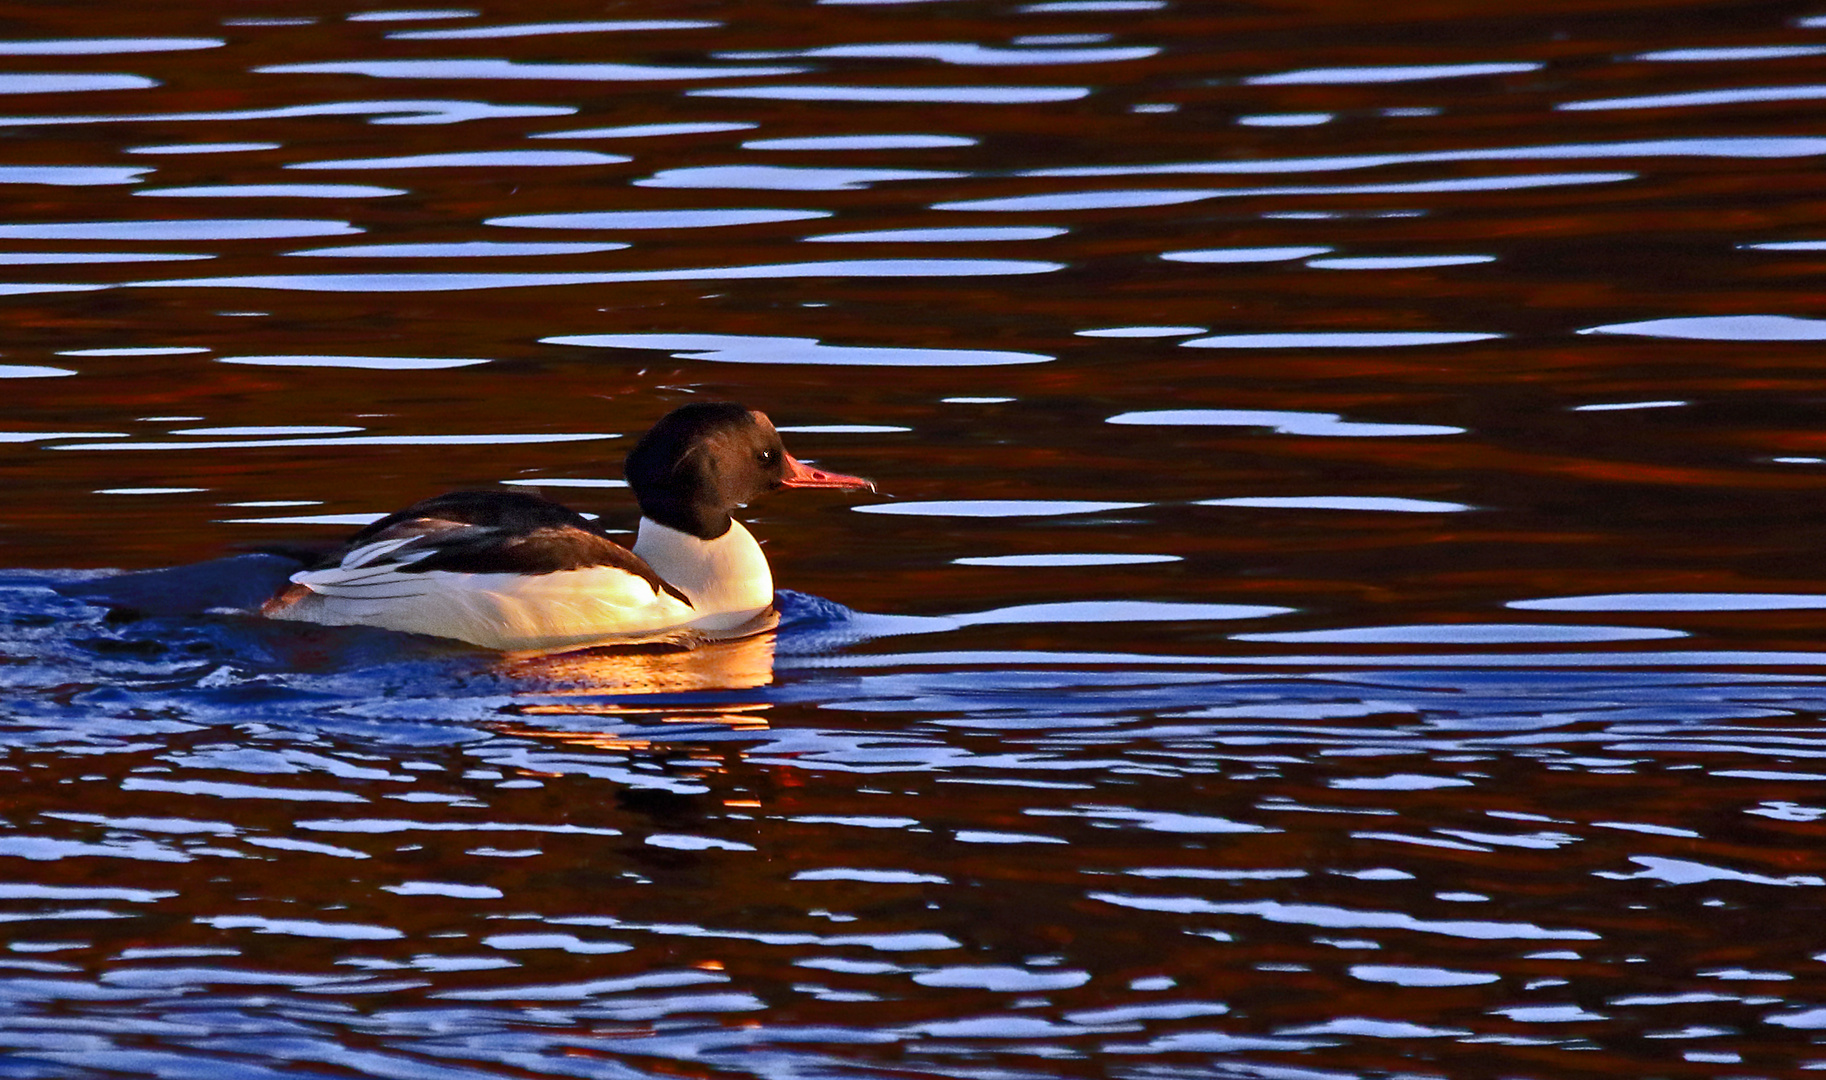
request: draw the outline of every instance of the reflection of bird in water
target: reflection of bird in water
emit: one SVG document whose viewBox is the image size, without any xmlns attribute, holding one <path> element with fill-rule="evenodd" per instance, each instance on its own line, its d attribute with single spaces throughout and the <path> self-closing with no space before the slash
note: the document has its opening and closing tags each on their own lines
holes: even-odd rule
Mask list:
<svg viewBox="0 0 1826 1080">
<path fill-rule="evenodd" d="M 523 687 L 519 701 L 503 710 L 514 718 L 489 725 L 502 733 L 598 750 L 653 751 L 656 725 L 714 725 L 741 731 L 768 729 L 769 701 L 719 701 L 714 705 L 644 704 L 632 696 L 755 689 L 772 683 L 775 636 L 770 627 L 766 632 L 738 638 L 708 642 L 694 649 L 653 645 L 622 646 L 511 658 L 497 670 Z"/>
<path fill-rule="evenodd" d="M 767 416 L 733 403 L 702 403 L 683 406 L 661 419 L 628 454 L 625 472 L 643 513 L 632 552 L 611 541 L 591 520 L 529 492 L 459 492 L 427 499 L 365 527 L 328 564 L 299 572 L 260 609 L 268 617 L 332 625 L 364 625 L 444 637 L 509 651 L 563 649 L 616 640 L 652 640 L 753 632 L 774 601 L 771 572 L 758 544 L 731 511 L 770 491 L 784 487 L 874 489 L 867 480 L 810 468 L 788 454 Z"/>
<path fill-rule="evenodd" d="M 668 644 L 625 645 L 510 658 L 496 670 L 535 694 L 562 698 L 574 696 L 599 698 L 606 694 L 653 694 L 754 689 L 772 683 L 775 642 L 773 613 L 767 612 L 757 621 L 760 632 L 737 638 L 709 641 L 690 649 Z M 519 713 L 580 713 L 626 715 L 650 712 L 652 708 L 594 701 L 518 705 Z"/>
</svg>

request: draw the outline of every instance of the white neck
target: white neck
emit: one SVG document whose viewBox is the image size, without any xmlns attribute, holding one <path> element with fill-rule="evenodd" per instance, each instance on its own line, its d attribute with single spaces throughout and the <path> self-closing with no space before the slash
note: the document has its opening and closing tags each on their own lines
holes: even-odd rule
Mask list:
<svg viewBox="0 0 1826 1080">
<path fill-rule="evenodd" d="M 708 541 L 642 517 L 632 551 L 646 561 L 664 580 L 687 595 L 699 614 L 693 625 L 711 626 L 702 619 L 722 615 L 741 616 L 730 623 L 731 627 L 770 607 L 774 599 L 770 568 L 757 542 L 741 523 L 732 519 L 730 529 L 722 536 Z"/>
</svg>

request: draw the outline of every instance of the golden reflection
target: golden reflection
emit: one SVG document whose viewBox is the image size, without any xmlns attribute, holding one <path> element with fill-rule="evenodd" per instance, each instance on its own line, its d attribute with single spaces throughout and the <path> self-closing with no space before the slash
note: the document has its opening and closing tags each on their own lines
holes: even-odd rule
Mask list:
<svg viewBox="0 0 1826 1080">
<path fill-rule="evenodd" d="M 620 732 L 556 728 L 507 720 L 490 726 L 506 734 L 543 739 L 578 747 L 618 752 L 643 752 L 656 749 L 653 740 Z M 763 731 L 769 727 L 764 716 L 736 712 L 671 714 L 656 718 L 662 722 L 693 724 L 720 724 L 738 731 Z M 520 715 L 573 717 L 586 716 L 657 719 L 651 716 L 641 717 L 642 712 L 652 713 L 658 710 L 612 710 L 593 708 L 573 708 L 564 703 L 520 709 Z M 701 772 L 726 772 L 722 763 L 698 762 Z M 766 709 L 763 704 L 752 709 Z"/>
<path fill-rule="evenodd" d="M 559 700 L 529 701 L 510 710 L 519 717 L 584 717 L 672 724 L 716 724 L 743 731 L 766 730 L 769 703 L 763 701 L 722 703 L 712 707 L 601 700 L 604 694 L 661 694 L 754 689 L 772 684 L 775 640 L 771 622 L 764 633 L 704 642 L 693 648 L 659 645 L 621 646 L 546 655 L 512 657 L 501 666 L 502 673 L 528 683 L 526 693 Z M 652 740 L 621 731 L 562 728 L 509 720 L 498 727 L 505 732 L 591 749 L 618 752 L 647 752 L 655 748 Z"/>
<path fill-rule="evenodd" d="M 646 752 L 653 748 L 651 740 L 626 737 L 588 730 L 572 731 L 543 728 L 515 723 L 507 723 L 494 726 L 504 734 L 548 740 L 556 743 L 588 749 L 616 752 Z"/>
<path fill-rule="evenodd" d="M 598 695 L 606 693 L 652 694 L 753 689 L 772 683 L 775 636 L 771 626 L 763 632 L 738 638 L 708 641 L 686 649 L 668 645 L 612 646 L 554 654 L 518 656 L 507 660 L 499 670 L 508 677 L 539 684 L 535 692 L 544 695 Z M 526 712 L 603 712 L 600 703 L 579 709 L 567 709 L 563 705 L 526 707 Z"/>
<path fill-rule="evenodd" d="M 690 724 L 719 724 L 737 731 L 763 731 L 770 727 L 764 717 L 737 711 L 728 712 L 654 715 L 661 710 L 576 707 L 561 703 L 520 708 L 517 712 L 523 716 L 596 717 Z M 591 749 L 621 752 L 638 752 L 654 750 L 653 740 L 618 732 L 556 728 L 508 720 L 491 726 L 503 733 L 545 739 Z M 724 771 L 720 764 L 700 763 L 704 771 Z M 766 705 L 755 705 L 752 710 L 764 710 Z"/>
</svg>

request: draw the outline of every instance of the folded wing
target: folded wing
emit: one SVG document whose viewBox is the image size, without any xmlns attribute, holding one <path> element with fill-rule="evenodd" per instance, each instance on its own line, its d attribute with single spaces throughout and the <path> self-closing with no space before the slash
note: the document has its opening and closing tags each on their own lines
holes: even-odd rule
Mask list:
<svg viewBox="0 0 1826 1080">
<path fill-rule="evenodd" d="M 261 610 L 270 617 L 337 625 L 366 625 L 453 638 L 501 650 L 547 649 L 629 637 L 649 638 L 689 624 L 696 614 L 689 600 L 658 577 L 644 561 L 599 532 L 587 519 L 537 497 L 520 493 L 470 492 L 430 499 L 368 526 L 328 565 L 298 572 Z"/>
</svg>

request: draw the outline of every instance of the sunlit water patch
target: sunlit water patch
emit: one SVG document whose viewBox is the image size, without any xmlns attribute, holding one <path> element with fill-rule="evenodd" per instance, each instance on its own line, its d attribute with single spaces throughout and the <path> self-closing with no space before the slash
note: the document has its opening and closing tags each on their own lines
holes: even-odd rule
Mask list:
<svg viewBox="0 0 1826 1080">
<path fill-rule="evenodd" d="M 1134 338 L 1183 337 L 1206 333 L 1206 328 L 1201 326 L 1156 326 L 1138 325 L 1128 326 L 1099 328 L 1074 331 L 1077 336 L 1096 338 L 1115 338 L 1119 339 Z"/>
<path fill-rule="evenodd" d="M 158 253 L 146 252 L 0 252 L 0 265 L 54 265 L 189 261 L 204 260 L 216 257 L 208 254 Z"/>
<path fill-rule="evenodd" d="M 1047 567 L 1129 565 L 1181 561 L 1182 556 L 1157 554 L 1129 553 L 1047 553 L 1049 554 L 959 557 L 951 561 L 961 565 L 1005 567 Z"/>
<path fill-rule="evenodd" d="M 1336 118 L 1334 114 L 1321 112 L 1309 112 L 1305 113 L 1278 113 L 1245 115 L 1237 117 L 1235 121 L 1238 125 L 1257 127 L 1308 127 L 1328 123 Z"/>
<path fill-rule="evenodd" d="M 174 346 L 132 346 L 57 350 L 57 355 L 80 357 L 134 357 L 190 355 L 209 353 L 211 349 L 201 346 Z"/>
<path fill-rule="evenodd" d="M 1526 610 L 1567 611 L 1746 611 L 1807 610 L 1826 607 L 1826 594 L 1721 593 L 1647 593 L 1560 597 L 1511 601 L 1508 606 Z"/>
<path fill-rule="evenodd" d="M 1090 88 L 1077 86 L 863 86 L 797 84 L 793 85 L 697 89 L 686 92 L 692 97 L 750 98 L 763 100 L 880 103 L 930 103 L 1022 105 L 1074 101 L 1091 95 Z"/>
<path fill-rule="evenodd" d="M 1657 409 L 1683 407 L 1691 403 L 1683 400 L 1652 400 L 1646 401 L 1599 403 L 1571 407 L 1572 412 L 1600 412 L 1631 411 L 1645 409 Z"/>
<path fill-rule="evenodd" d="M 241 440 L 149 441 L 131 441 L 115 443 L 71 443 L 58 445 L 55 449 L 73 451 L 114 450 L 133 451 L 216 450 L 281 447 L 396 446 L 472 446 L 578 442 L 617 438 L 613 433 L 503 433 L 442 435 L 424 434 L 320 437 L 254 438 Z"/>
<path fill-rule="evenodd" d="M 1376 423 L 1344 420 L 1339 414 L 1305 413 L 1274 411 L 1213 409 L 1209 410 L 1162 410 L 1124 413 L 1108 418 L 1107 423 L 1134 426 L 1183 426 L 1266 427 L 1278 434 L 1330 437 L 1408 437 L 1464 434 L 1467 429 L 1446 425 Z"/>
<path fill-rule="evenodd" d="M 1626 335 L 1678 339 L 1726 341 L 1811 341 L 1826 340 L 1826 321 L 1786 315 L 1731 315 L 1682 317 L 1613 324 L 1584 329 L 1580 333 Z"/>
<path fill-rule="evenodd" d="M 1542 64 L 1531 62 L 1484 62 L 1480 63 L 1309 68 L 1247 77 L 1244 81 L 1253 85 L 1374 84 L 1524 73 L 1541 69 Z"/>
<path fill-rule="evenodd" d="M 1495 261 L 1496 256 L 1467 254 L 1461 255 L 1365 256 L 1334 257 L 1308 259 L 1305 265 L 1319 269 L 1346 270 L 1398 270 L 1484 264 Z"/>
<path fill-rule="evenodd" d="M 464 241 L 447 243 L 350 245 L 288 252 L 289 255 L 324 257 L 402 258 L 457 258 L 532 257 L 579 254 L 591 254 L 624 249 L 630 245 L 619 243 L 557 242 L 521 242 Z"/>
<path fill-rule="evenodd" d="M 23 56 L 112 55 L 117 54 L 169 52 L 219 48 L 227 44 L 224 39 L 212 37 L 99 37 L 16 39 L 0 41 L 0 55 Z"/>
<path fill-rule="evenodd" d="M 365 100 L 259 109 L 194 112 L 184 111 L 160 114 L 101 114 L 17 115 L 0 117 L 0 124 L 23 127 L 175 121 L 199 123 L 278 120 L 318 116 L 365 116 L 375 125 L 440 125 L 492 119 L 567 116 L 577 111 L 569 106 L 506 106 L 477 101 L 412 99 L 408 100 Z"/>
<path fill-rule="evenodd" d="M 139 196 L 181 198 L 305 198 L 328 199 L 359 198 L 383 198 L 408 194 L 407 189 L 370 185 L 348 184 L 250 184 L 246 185 L 209 185 L 167 188 L 142 188 L 133 193 Z"/>
<path fill-rule="evenodd" d="M 937 228 L 818 234 L 802 237 L 807 242 L 850 242 L 883 243 L 914 242 L 925 243 L 962 242 L 998 242 L 1044 240 L 1063 235 L 1069 231 L 1063 228 L 1009 226 L 976 228 Z"/>
<path fill-rule="evenodd" d="M 534 134 L 528 137 L 541 139 L 644 138 L 751 130 L 759 125 L 743 121 L 706 121 L 626 125 L 553 131 Z"/>
<path fill-rule="evenodd" d="M 573 167 L 615 164 L 633 160 L 625 156 L 583 151 L 502 150 L 443 154 L 430 154 L 350 159 L 334 159 L 289 163 L 285 168 L 301 170 L 381 170 L 435 168 L 489 168 L 493 167 L 526 168 Z"/>
<path fill-rule="evenodd" d="M 885 259 L 877 260 L 848 260 L 616 272 L 523 273 L 449 272 L 344 274 L 284 274 L 153 280 L 125 283 L 132 288 L 239 288 L 307 292 L 349 292 L 408 293 L 670 281 L 728 281 L 752 279 L 974 277 L 1049 273 L 1063 268 L 1061 264 L 1026 260 L 950 259 Z M 100 286 L 19 286 L 34 289 L 92 289 Z"/>
<path fill-rule="evenodd" d="M 40 294 L 89 292 L 98 291 L 107 287 L 102 285 L 39 283 L 0 283 L 0 296 L 18 296 Z"/>
<path fill-rule="evenodd" d="M 932 181 L 964 178 L 968 174 L 937 170 L 755 165 L 718 165 L 664 170 L 633 182 L 638 186 L 663 188 L 797 191 L 850 191 L 863 190 L 880 183 L 900 181 Z"/>
<path fill-rule="evenodd" d="M 734 363 L 863 366 L 967 367 L 1039 363 L 1054 359 L 1048 355 L 1004 351 L 878 347 L 823 344 L 814 339 L 705 334 L 597 334 L 562 336 L 540 339 L 547 344 L 607 348 L 664 350 L 682 358 Z"/>
<path fill-rule="evenodd" d="M 126 148 L 125 152 L 137 154 L 171 154 L 176 155 L 197 154 L 240 153 L 278 149 L 282 144 L 265 142 L 205 142 L 158 144 Z"/>
<path fill-rule="evenodd" d="M 900 502 L 855 507 L 858 512 L 897 515 L 976 518 L 1039 517 L 1094 513 L 1141 508 L 1145 503 L 1069 500 L 945 500 L 926 502 Z"/>
<path fill-rule="evenodd" d="M 395 40 L 467 40 L 512 38 L 567 34 L 587 34 L 709 29 L 723 25 L 719 22 L 704 20 L 590 20 L 586 21 L 560 21 L 443 29 L 390 31 L 387 36 Z"/>
<path fill-rule="evenodd" d="M 757 139 L 742 143 L 744 149 L 792 151 L 926 149 L 959 147 L 976 145 L 978 140 L 965 136 L 910 134 L 855 135 L 797 138 Z"/>
<path fill-rule="evenodd" d="M 1462 344 L 1501 338 L 1501 334 L 1468 332 L 1410 331 L 1366 331 L 1340 332 L 1304 332 L 1227 334 L 1196 338 L 1179 343 L 1185 347 L 1238 349 L 1257 348 L 1380 348 Z"/>
<path fill-rule="evenodd" d="M 800 51 L 759 51 L 721 54 L 726 58 L 736 60 L 807 58 L 907 58 L 936 60 L 948 64 L 993 66 L 1098 63 L 1145 59 L 1161 52 L 1156 46 L 1082 48 L 1050 48 L 1040 47 L 1000 48 L 965 42 L 906 42 L 832 46 Z"/>
<path fill-rule="evenodd" d="M 1313 246 L 1305 247 L 1289 246 L 1282 247 L 1222 248 L 1164 252 L 1160 257 L 1168 261 L 1194 263 L 1224 264 L 1228 263 L 1241 264 L 1293 261 L 1323 255 L 1334 249 L 1326 246 Z"/>
<path fill-rule="evenodd" d="M 1644 627 L 1532 624 L 1446 624 L 1440 625 L 1365 627 L 1334 630 L 1271 632 L 1259 632 L 1233 635 L 1237 640 L 1288 643 L 1310 642 L 1399 644 L 1418 643 L 1453 644 L 1539 644 L 1667 639 L 1688 636 L 1682 631 Z"/>
<path fill-rule="evenodd" d="M 703 210 L 609 211 L 507 216 L 487 219 L 484 224 L 507 227 L 567 229 L 661 229 L 715 227 L 815 219 L 830 216 L 827 211 L 788 209 L 710 209 Z"/>
<path fill-rule="evenodd" d="M 1513 191 L 1574 185 L 1611 184 L 1636 179 L 1636 174 L 1623 172 L 1587 172 L 1504 176 L 1381 184 L 1292 186 L 1218 189 L 1110 189 L 1066 193 L 955 201 L 933 204 L 933 209 L 984 212 L 1050 212 L 1080 210 L 1133 209 L 1181 205 L 1217 199 L 1295 196 L 1410 195 Z"/>
<path fill-rule="evenodd" d="M 145 89 L 159 85 L 155 80 L 129 74 L 113 74 L 9 73 L 0 76 L 0 94 L 27 94 L 89 92 Z"/>
<path fill-rule="evenodd" d="M 458 358 L 307 355 L 270 355 L 266 356 L 239 356 L 219 357 L 217 363 L 275 367 L 313 367 L 400 371 L 433 370 L 467 367 L 488 363 L 486 358 Z"/>
<path fill-rule="evenodd" d="M 162 219 L 138 221 L 104 221 L 45 224 L 0 224 L 0 240 L 42 240 L 191 241 L 287 238 L 347 235 L 364 231 L 344 221 L 281 219 Z"/>
<path fill-rule="evenodd" d="M 1201 500 L 1198 505 L 1266 509 L 1303 509 L 1411 513 L 1455 513 L 1476 509 L 1470 505 L 1447 501 L 1388 496 L 1249 496 Z"/>
<path fill-rule="evenodd" d="M 672 80 L 676 81 L 798 74 L 805 68 L 772 66 L 692 66 L 607 63 L 541 63 L 492 58 L 468 59 L 363 60 L 271 65 L 253 69 L 262 74 L 354 74 L 380 79 L 507 80 L 607 82 Z"/>
</svg>

